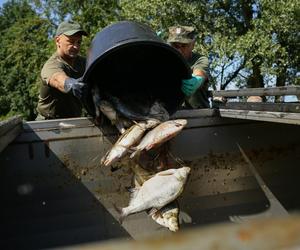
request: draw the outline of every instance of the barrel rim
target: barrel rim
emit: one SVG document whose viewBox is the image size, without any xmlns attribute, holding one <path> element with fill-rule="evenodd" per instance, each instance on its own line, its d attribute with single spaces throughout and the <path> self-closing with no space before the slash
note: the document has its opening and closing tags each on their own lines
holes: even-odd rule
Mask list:
<svg viewBox="0 0 300 250">
<path fill-rule="evenodd" d="M 122 42 L 116 44 L 105 51 L 94 60 L 91 64 L 86 66 L 86 70 L 83 76 L 83 82 L 85 82 L 89 84 L 88 79 L 89 78 L 91 73 L 94 69 L 99 63 L 99 62 L 103 60 L 109 55 L 113 53 L 126 47 L 128 47 L 136 44 L 138 45 L 142 44 L 149 45 L 153 45 L 157 47 L 162 47 L 167 49 L 168 50 L 172 51 L 173 54 L 176 55 L 185 66 L 185 67 L 190 76 L 191 75 L 191 71 L 189 66 L 187 62 L 177 50 L 172 47 L 168 44 L 153 40 L 138 39 L 130 38 L 132 39 L 128 39 L 121 41 Z"/>
</svg>

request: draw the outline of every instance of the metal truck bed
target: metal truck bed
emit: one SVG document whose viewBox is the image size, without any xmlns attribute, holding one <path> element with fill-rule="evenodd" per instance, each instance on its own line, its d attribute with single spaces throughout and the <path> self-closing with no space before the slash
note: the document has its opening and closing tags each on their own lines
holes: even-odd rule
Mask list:
<svg viewBox="0 0 300 250">
<path fill-rule="evenodd" d="M 117 238 L 128 239 L 142 239 L 153 236 L 167 237 L 172 233 L 157 224 L 144 212 L 128 216 L 121 226 L 112 204 L 123 207 L 128 203 L 129 195 L 125 188 L 131 185 L 132 173 L 127 161 L 116 170 L 100 166 L 100 160 L 117 137 L 116 130 L 108 126 L 97 127 L 89 118 L 70 119 L 33 122 L 24 122 L 22 131 L 0 154 L 1 226 L 0 249 L 37 249 L 70 246 L 77 244 L 99 242 Z M 238 142 L 271 191 L 287 211 L 297 211 L 300 206 L 300 201 L 298 197 L 300 170 L 300 127 L 296 125 L 250 121 L 218 117 L 213 110 L 178 111 L 173 118 L 188 118 L 188 125 L 179 135 L 170 141 L 170 150 L 173 157 L 184 161 L 186 165 L 191 166 L 192 171 L 184 192 L 179 199 L 181 231 L 218 222 L 230 221 L 230 218 L 245 218 L 249 215 L 279 216 L 282 211 L 267 213 L 270 209 L 270 201 L 262 190 L 238 148 Z M 7 132 L 2 138 L 8 137 Z"/>
</svg>

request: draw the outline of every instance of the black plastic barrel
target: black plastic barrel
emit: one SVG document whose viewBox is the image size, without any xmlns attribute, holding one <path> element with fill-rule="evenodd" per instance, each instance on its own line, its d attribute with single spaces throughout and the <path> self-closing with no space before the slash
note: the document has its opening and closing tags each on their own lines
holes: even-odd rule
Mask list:
<svg viewBox="0 0 300 250">
<path fill-rule="evenodd" d="M 178 109 L 182 102 L 184 97 L 181 91 L 181 81 L 190 77 L 191 71 L 185 60 L 178 51 L 166 43 L 152 30 L 147 26 L 138 22 L 126 21 L 122 21 L 108 26 L 98 33 L 93 40 L 88 54 L 86 70 L 82 80 L 88 84 L 89 92 L 96 83 L 99 87 L 101 93 L 108 93 L 121 98 L 138 98 L 145 101 L 150 98 L 159 100 L 164 103 L 167 109 L 171 114 Z M 89 113 L 94 114 L 94 106 L 90 93 L 87 106 Z"/>
</svg>

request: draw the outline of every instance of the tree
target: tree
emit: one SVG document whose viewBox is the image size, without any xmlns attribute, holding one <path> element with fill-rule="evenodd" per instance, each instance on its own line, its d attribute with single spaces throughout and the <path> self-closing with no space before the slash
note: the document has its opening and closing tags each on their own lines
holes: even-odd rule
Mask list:
<svg viewBox="0 0 300 250">
<path fill-rule="evenodd" d="M 0 72 L 3 77 L 0 81 L 0 117 L 9 116 L 15 114 L 22 114 L 25 119 L 34 119 L 36 115 L 35 111 L 38 94 L 38 88 L 40 81 L 40 71 L 44 63 L 54 50 L 53 36 L 58 25 L 62 20 L 71 19 L 82 24 L 84 28 L 90 35 L 84 42 L 82 47 L 83 55 L 89 45 L 92 38 L 102 28 L 118 20 L 118 1 L 111 1 L 107 0 L 97 1 L 86 1 L 80 2 L 76 1 L 32 0 L 11 0 L 4 5 L 0 12 L 0 26 L 1 30 L 0 53 Z"/>
<path fill-rule="evenodd" d="M 212 87 L 216 89 L 225 89 L 229 87 L 261 87 L 271 85 L 283 86 L 289 84 L 299 84 L 299 47 L 299 22 L 300 7 L 295 0 L 211 0 L 207 1 L 201 0 L 111 0 L 83 1 L 71 0 L 67 1 L 59 0 L 9 0 L 0 10 L 0 71 L 1 75 L 0 84 L 0 117 L 18 113 L 23 114 L 26 119 L 33 119 L 35 115 L 35 110 L 38 93 L 38 84 L 40 80 L 40 71 L 43 64 L 54 50 L 53 37 L 58 24 L 63 20 L 72 19 L 81 23 L 84 29 L 89 33 L 89 37 L 85 39 L 82 48 L 83 55 L 90 44 L 92 38 L 104 27 L 120 20 L 133 20 L 140 21 L 149 25 L 156 31 L 161 32 L 164 39 L 167 35 L 168 27 L 177 24 L 195 26 L 199 32 L 197 45 L 195 49 L 200 53 L 208 56 L 211 63 Z"/>
<path fill-rule="evenodd" d="M 276 85 L 297 84 L 296 74 L 299 70 L 299 31 L 299 20 L 297 16 L 299 9 L 294 0 L 281 1 L 269 0 L 246 0 L 240 1 L 234 0 L 230 1 L 226 0 L 194 1 L 170 0 L 164 1 L 152 0 L 148 1 L 144 0 L 131 1 L 127 0 L 122 0 L 121 5 L 124 18 L 134 19 L 146 22 L 157 30 L 167 31 L 168 26 L 176 24 L 194 25 L 198 29 L 200 42 L 196 48 L 200 53 L 209 55 L 211 63 L 211 70 L 213 87 L 223 89 L 232 86 L 262 87 L 269 84 L 269 79 L 276 79 Z"/>
<path fill-rule="evenodd" d="M 81 24 L 84 30 L 89 34 L 87 38 L 83 41 L 82 47 L 82 51 L 86 51 L 89 46 L 91 41 L 95 34 L 108 25 L 120 20 L 119 15 L 120 8 L 117 0 L 108 0 L 86 1 L 68 0 L 70 1 L 44 0 L 30 0 L 34 7 L 37 12 L 42 13 L 42 17 L 46 18 L 51 21 L 53 26 L 51 35 L 54 35 L 56 29 L 60 22 L 66 20 L 71 20 L 76 21 Z"/>
<path fill-rule="evenodd" d="M 43 63 L 49 54 L 49 43 L 48 36 L 49 22 L 38 17 L 27 2 L 23 1 L 11 1 L 4 5 L 0 15 L 1 32 L 0 51 L 0 70 L 1 74 L 0 85 L 0 103 L 5 105 L 0 107 L 0 112 L 1 116 L 8 116 L 16 114 L 22 114 L 25 119 L 35 119 L 35 110 L 38 93 L 38 85 L 41 67 Z"/>
</svg>

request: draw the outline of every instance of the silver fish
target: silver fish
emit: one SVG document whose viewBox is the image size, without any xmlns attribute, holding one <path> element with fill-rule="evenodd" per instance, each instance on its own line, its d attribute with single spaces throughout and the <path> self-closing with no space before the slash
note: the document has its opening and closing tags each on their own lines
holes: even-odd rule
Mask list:
<svg viewBox="0 0 300 250">
<path fill-rule="evenodd" d="M 99 108 L 102 113 L 110 120 L 112 124 L 115 124 L 117 120 L 118 119 L 116 110 L 113 107 L 109 102 L 105 100 L 101 100 L 99 103 Z"/>
<path fill-rule="evenodd" d="M 123 116 L 131 120 L 135 120 L 139 121 L 143 120 L 156 119 L 161 121 L 161 122 L 165 121 L 169 119 L 169 114 L 162 103 L 156 101 L 148 103 L 147 100 L 133 100 L 135 99 L 122 100 L 116 96 L 108 95 L 107 94 L 107 98 L 117 111 Z"/>
<path fill-rule="evenodd" d="M 165 108 L 163 104 L 157 101 L 155 101 L 152 105 L 149 112 L 149 117 L 160 120 L 161 122 L 169 120 L 170 117 L 168 112 Z"/>
<path fill-rule="evenodd" d="M 150 119 L 150 118 L 146 113 L 150 112 L 149 111 L 147 108 L 147 110 L 143 110 L 143 107 L 145 106 L 137 105 L 133 105 L 127 101 L 128 102 L 123 101 L 119 98 L 115 96 L 109 95 L 107 95 L 107 98 L 117 111 L 123 116 L 131 120 L 142 121 Z"/>
<path fill-rule="evenodd" d="M 130 158 L 132 158 L 137 154 L 143 150 L 145 149 L 147 151 L 169 140 L 174 137 L 186 126 L 187 122 L 187 120 L 183 119 L 179 119 L 175 120 L 172 120 L 164 122 L 160 124 L 145 135 L 141 141 L 138 146 L 134 147 L 134 151 L 130 156 Z"/>
<path fill-rule="evenodd" d="M 183 167 L 178 169 L 170 169 L 156 173 L 153 177 L 144 182 L 142 186 L 133 190 L 131 199 L 128 206 L 120 209 L 116 208 L 120 215 L 120 223 L 127 216 L 131 214 L 143 211 L 151 208 L 150 216 L 151 215 L 163 207 L 167 204 L 175 200 L 182 192 L 188 176 L 190 172 L 190 167 Z"/>
<path fill-rule="evenodd" d="M 99 87 L 96 84 L 91 90 L 93 101 L 95 107 L 96 119 L 100 117 L 100 112 L 99 108 L 101 100 L 100 95 Z"/>
<path fill-rule="evenodd" d="M 158 120 L 146 120 L 148 121 L 144 121 L 137 123 L 126 130 L 126 132 L 122 134 L 118 140 L 114 145 L 111 150 L 107 152 L 105 156 L 101 159 L 101 164 L 106 166 L 110 165 L 118 160 L 126 154 L 130 148 L 132 146 L 139 142 L 146 130 L 155 126 L 160 123 L 159 122 Z"/>
<path fill-rule="evenodd" d="M 157 223 L 162 226 L 167 228 L 171 231 L 175 232 L 179 230 L 179 225 L 178 221 L 179 215 L 179 209 L 178 202 L 174 201 L 173 201 L 157 211 L 151 215 L 151 218 Z M 138 164 L 131 164 L 130 166 L 134 173 L 134 186 L 137 187 L 141 187 L 145 181 L 149 179 L 154 175 L 152 171 L 148 170 L 146 170 Z M 146 212 L 149 214 L 150 210 Z"/>
<path fill-rule="evenodd" d="M 179 230 L 178 215 L 179 217 L 179 209 L 178 205 L 176 201 L 173 201 L 162 208 L 156 212 L 151 216 L 153 220 L 162 226 L 167 227 L 170 231 L 175 232 Z"/>
<path fill-rule="evenodd" d="M 119 117 L 116 111 L 112 105 L 107 101 L 105 100 L 101 100 L 99 106 L 100 111 L 110 120 L 113 125 L 115 125 L 119 132 L 122 134 L 125 132 L 128 125 L 132 124 L 131 122 L 126 120 L 123 118 Z"/>
</svg>

